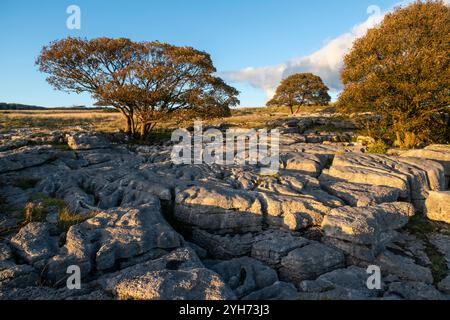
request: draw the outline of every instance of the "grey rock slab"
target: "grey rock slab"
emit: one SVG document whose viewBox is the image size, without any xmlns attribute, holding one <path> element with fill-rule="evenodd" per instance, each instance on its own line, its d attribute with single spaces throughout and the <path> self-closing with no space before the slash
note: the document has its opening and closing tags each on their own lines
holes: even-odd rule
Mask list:
<svg viewBox="0 0 450 320">
<path fill-rule="evenodd" d="M 232 291 L 221 279 L 217 273 L 204 268 L 198 257 L 191 249 L 185 248 L 180 248 L 158 259 L 150 261 L 130 267 L 113 274 L 107 275 L 97 281 L 100 287 L 111 294 L 118 299 L 153 300 L 221 300 L 234 299 L 235 297 Z"/>
<path fill-rule="evenodd" d="M 49 161 L 55 160 L 57 156 L 58 152 L 51 148 L 51 146 L 35 146 L 33 147 L 24 147 L 17 149 L 8 151 L 0 152 L 0 173 L 1 173 L 19 170 L 43 164 Z"/>
<path fill-rule="evenodd" d="M 285 282 L 277 281 L 272 285 L 251 293 L 248 295 L 241 298 L 241 300 L 248 301 L 258 301 L 265 300 L 263 301 L 272 300 L 297 300 L 299 295 L 297 290 L 293 284 Z"/>
<path fill-rule="evenodd" d="M 286 256 L 290 252 L 295 249 L 303 247 L 310 243 L 307 239 L 298 236 L 294 236 L 288 232 L 283 231 L 268 231 L 259 236 L 258 236 L 251 249 L 251 256 L 267 264 L 272 267 L 278 267 L 282 258 Z"/>
<path fill-rule="evenodd" d="M 48 259 L 57 254 L 58 250 L 59 234 L 53 225 L 48 223 L 35 222 L 31 222 L 21 229 L 11 240 L 11 244 L 16 250 L 20 257 L 30 264 L 35 264 L 44 262 Z"/>
<path fill-rule="evenodd" d="M 300 283 L 300 291 L 312 294 L 315 293 L 318 299 L 344 299 L 348 300 L 357 299 L 369 299 L 377 297 L 382 293 L 381 290 L 372 290 L 367 287 L 367 280 L 369 276 L 365 269 L 354 266 L 351 266 L 347 268 L 334 270 L 321 276 L 315 280 L 307 280 Z"/>
<path fill-rule="evenodd" d="M 427 284 L 431 284 L 433 282 L 433 278 L 430 269 L 416 264 L 413 259 L 404 256 L 396 255 L 389 251 L 386 251 L 379 255 L 379 256 L 375 262 L 376 265 L 380 266 L 382 274 L 389 275 L 395 275 L 402 279 L 403 279 L 415 282 L 422 282 Z"/>
<path fill-rule="evenodd" d="M 238 298 L 241 298 L 251 293 L 267 287 L 273 285 L 278 279 L 276 271 L 257 260 L 247 257 L 242 257 L 218 263 L 212 266 L 211 269 L 218 273 L 221 277 L 235 293 Z"/>
<path fill-rule="evenodd" d="M 425 203 L 425 210 L 427 217 L 431 220 L 437 221 L 441 221 L 446 223 L 450 223 L 450 191 L 432 191 L 429 195 Z"/>
<path fill-rule="evenodd" d="M 344 256 L 342 252 L 338 250 L 320 243 L 315 242 L 292 251 L 281 260 L 281 266 L 279 270 L 281 280 L 291 282 L 297 285 L 299 285 L 301 281 L 314 279 L 322 274 L 326 273 L 335 269 L 341 268 L 344 264 Z"/>
<path fill-rule="evenodd" d="M 324 219 L 322 223 L 322 228 L 326 237 L 332 238 L 360 245 L 368 246 L 374 256 L 383 251 L 385 247 L 396 235 L 393 231 L 401 228 L 407 224 L 410 217 L 414 215 L 414 209 L 411 204 L 402 202 L 396 202 L 394 203 L 387 203 L 376 206 L 366 207 L 343 207 L 332 210 Z"/>
</svg>

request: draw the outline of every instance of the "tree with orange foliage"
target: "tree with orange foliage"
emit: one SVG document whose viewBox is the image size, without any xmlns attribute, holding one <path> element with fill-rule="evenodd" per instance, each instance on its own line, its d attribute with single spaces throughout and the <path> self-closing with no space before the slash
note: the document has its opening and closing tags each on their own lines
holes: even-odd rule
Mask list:
<svg viewBox="0 0 450 320">
<path fill-rule="evenodd" d="M 189 115 L 208 116 L 227 116 L 230 112 L 230 107 L 239 103 L 237 90 L 229 86 L 221 79 L 213 75 L 216 71 L 209 54 L 189 47 L 179 47 L 157 42 L 134 42 L 128 39 L 120 39 L 100 38 L 89 40 L 77 38 L 69 38 L 53 42 L 48 46 L 44 47 L 36 62 L 42 72 L 49 74 L 47 80 L 55 89 L 79 93 L 88 91 L 96 101 L 96 105 L 111 106 L 121 111 L 127 121 L 126 132 L 134 135 L 143 137 L 152 130 L 157 123 L 169 119 L 174 115 L 181 116 L 184 110 L 189 110 Z"/>
<path fill-rule="evenodd" d="M 387 136 L 381 137 L 387 140 L 395 140 L 397 145 L 406 148 L 416 146 L 422 142 L 441 142 L 448 143 L 450 139 L 450 126 L 448 122 L 450 99 L 450 7 L 441 1 L 418 1 L 406 7 L 400 7 L 386 16 L 380 25 L 368 31 L 366 35 L 355 42 L 352 50 L 345 58 L 343 71 L 341 77 L 345 87 L 337 103 L 338 110 L 348 113 L 371 111 L 381 115 L 386 128 Z"/>
<path fill-rule="evenodd" d="M 298 73 L 288 77 L 281 82 L 276 91 L 275 95 L 271 100 L 267 102 L 267 106 L 286 106 L 290 108 L 291 114 L 295 114 L 299 112 L 301 106 L 312 105 L 327 105 L 331 99 L 328 93 L 328 87 L 323 82 L 321 78 L 311 73 Z M 297 109 L 294 111 L 294 106 Z"/>
</svg>

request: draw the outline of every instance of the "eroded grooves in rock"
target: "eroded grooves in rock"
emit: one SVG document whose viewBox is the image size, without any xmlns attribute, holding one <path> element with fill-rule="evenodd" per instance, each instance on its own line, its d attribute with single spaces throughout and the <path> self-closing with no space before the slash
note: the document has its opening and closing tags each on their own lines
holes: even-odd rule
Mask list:
<svg viewBox="0 0 450 320">
<path fill-rule="evenodd" d="M 330 114 L 317 114 L 292 118 L 272 124 L 280 130 L 280 171 L 272 176 L 262 175 L 256 165 L 175 165 L 171 160 L 171 143 L 143 146 L 118 143 L 108 135 L 82 131 L 67 136 L 55 132 L 50 141 L 69 143 L 67 150 L 7 141 L 0 154 L 0 232 L 5 232 L 0 241 L 0 299 L 236 299 L 249 300 L 272 299 L 449 299 L 450 291 L 448 221 L 448 146 L 434 146 L 396 156 L 367 154 L 364 144 L 351 142 L 353 124 Z M 80 266 L 83 288 L 75 293 L 66 288 L 67 268 L 72 265 Z M 381 267 L 382 281 L 380 290 L 368 290 L 366 267 L 373 264 Z M 339 132 L 319 132 L 313 128 L 323 125 L 340 128 Z M 431 228 L 432 234 L 421 234 L 423 228 Z M 23 211 L 28 215 L 24 222 Z"/>
</svg>

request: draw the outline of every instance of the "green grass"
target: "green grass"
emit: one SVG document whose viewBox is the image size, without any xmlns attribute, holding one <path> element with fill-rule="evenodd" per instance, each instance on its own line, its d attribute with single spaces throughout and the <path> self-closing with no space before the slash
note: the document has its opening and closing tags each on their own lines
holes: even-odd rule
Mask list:
<svg viewBox="0 0 450 320">
<path fill-rule="evenodd" d="M 154 143 L 164 142 L 167 141 L 171 140 L 172 132 L 171 130 L 157 130 L 159 131 L 154 131 L 149 133 L 146 138 L 149 142 Z"/>
<path fill-rule="evenodd" d="M 55 210 L 59 212 L 63 210 L 66 206 L 66 204 L 63 200 L 46 196 L 41 194 L 34 194 L 30 197 L 29 201 L 23 210 L 25 222 L 41 222 L 45 221 L 47 216 L 51 210 Z"/>
<path fill-rule="evenodd" d="M 18 187 L 24 190 L 34 188 L 40 180 L 40 179 L 32 177 L 19 177 L 13 181 L 13 186 Z"/>
<path fill-rule="evenodd" d="M 58 217 L 57 226 L 61 231 L 67 232 L 70 228 L 71 226 L 76 225 L 85 221 L 93 217 L 96 213 L 92 213 L 88 215 L 84 215 L 82 216 L 71 212 L 68 207 L 64 207 L 63 209 L 59 211 Z"/>
<path fill-rule="evenodd" d="M 52 147 L 58 150 L 63 151 L 69 151 L 71 150 L 69 146 L 67 145 L 69 144 L 51 144 Z"/>
<path fill-rule="evenodd" d="M 387 144 L 382 140 L 377 140 L 376 142 L 369 145 L 368 148 L 367 152 L 373 154 L 387 154 L 388 148 Z"/>
<path fill-rule="evenodd" d="M 428 239 L 428 236 L 434 233 L 438 232 L 450 235 L 450 228 L 448 225 L 428 220 L 425 216 L 419 215 L 414 215 L 410 220 L 407 226 L 406 225 L 406 230 L 420 239 L 424 242 L 425 248 L 425 252 L 430 260 L 431 264 L 431 269 L 434 281 L 436 284 L 442 280 L 448 275 L 449 271 L 443 254 L 440 253 L 435 247 Z"/>
<path fill-rule="evenodd" d="M 324 168 L 325 169 L 330 169 L 333 163 L 334 159 L 334 157 L 328 157 L 325 163 Z"/>
</svg>

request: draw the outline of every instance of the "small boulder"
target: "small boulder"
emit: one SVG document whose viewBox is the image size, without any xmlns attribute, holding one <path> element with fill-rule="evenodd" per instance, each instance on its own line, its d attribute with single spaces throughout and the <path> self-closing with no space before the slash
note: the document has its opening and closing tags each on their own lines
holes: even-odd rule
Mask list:
<svg viewBox="0 0 450 320">
<path fill-rule="evenodd" d="M 105 136 L 101 134 L 91 133 L 76 133 L 67 137 L 67 142 L 70 149 L 75 150 L 81 150 L 102 149 L 111 147 L 110 143 Z"/>
<path fill-rule="evenodd" d="M 18 255 L 28 263 L 34 265 L 41 263 L 45 263 L 48 259 L 57 254 L 58 248 L 59 235 L 53 224 L 47 223 L 31 222 L 21 229 L 11 240 L 11 244 L 17 251 Z"/>
<path fill-rule="evenodd" d="M 304 247 L 293 250 L 285 257 L 281 261 L 280 274 L 281 280 L 292 282 L 298 285 L 304 280 L 310 280 L 335 269 L 341 268 L 344 264 L 344 254 L 340 251 L 320 243 L 314 242 Z"/>
<path fill-rule="evenodd" d="M 430 192 L 429 196 L 425 202 L 426 214 L 428 218 L 435 221 L 439 221 L 443 222 L 450 223 L 450 191 L 434 191 Z"/>
</svg>

